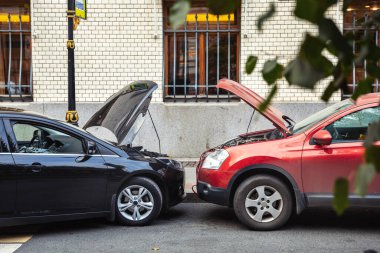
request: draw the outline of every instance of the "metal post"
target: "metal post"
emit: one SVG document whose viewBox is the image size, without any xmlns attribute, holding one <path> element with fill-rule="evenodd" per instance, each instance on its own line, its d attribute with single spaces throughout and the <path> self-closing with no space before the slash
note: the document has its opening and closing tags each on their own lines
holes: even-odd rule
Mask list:
<svg viewBox="0 0 380 253">
<path fill-rule="evenodd" d="M 66 114 L 66 121 L 71 124 L 78 125 L 78 121 L 79 119 L 78 114 L 76 110 L 75 93 L 75 74 L 74 51 L 75 47 L 74 38 L 74 29 L 75 7 L 75 0 L 67 0 L 68 6 L 67 14 L 68 24 L 68 39 L 67 43 L 68 55 L 68 110 Z"/>
<path fill-rule="evenodd" d="M 355 37 L 356 20 L 356 14 L 354 11 L 353 16 L 353 37 L 354 35 L 353 44 L 353 54 L 355 55 L 356 48 Z M 356 86 L 356 65 L 354 61 L 353 62 L 353 80 L 352 89 L 352 93 L 354 93 Z"/>
<path fill-rule="evenodd" d="M 22 70 L 23 52 L 23 46 L 22 23 L 22 18 L 20 10 L 19 12 L 19 17 L 20 25 L 19 23 L 20 33 L 20 51 L 19 68 L 19 78 L 18 82 L 19 92 L 20 97 L 22 100 Z"/>
</svg>

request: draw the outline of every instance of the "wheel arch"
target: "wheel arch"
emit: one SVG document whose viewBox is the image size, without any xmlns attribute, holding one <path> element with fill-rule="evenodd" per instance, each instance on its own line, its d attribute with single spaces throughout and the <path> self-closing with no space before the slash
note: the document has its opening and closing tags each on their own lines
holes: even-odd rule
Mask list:
<svg viewBox="0 0 380 253">
<path fill-rule="evenodd" d="M 230 181 L 227 189 L 228 191 L 228 204 L 232 207 L 235 193 L 238 187 L 243 181 L 252 176 L 257 175 L 268 175 L 273 176 L 279 179 L 287 185 L 291 191 L 295 206 L 297 214 L 301 213 L 304 209 L 306 207 L 306 203 L 304 195 L 300 191 L 297 184 L 292 176 L 288 172 L 281 168 L 273 165 L 267 164 L 257 164 L 255 165 L 247 166 L 234 175 Z"/>
</svg>

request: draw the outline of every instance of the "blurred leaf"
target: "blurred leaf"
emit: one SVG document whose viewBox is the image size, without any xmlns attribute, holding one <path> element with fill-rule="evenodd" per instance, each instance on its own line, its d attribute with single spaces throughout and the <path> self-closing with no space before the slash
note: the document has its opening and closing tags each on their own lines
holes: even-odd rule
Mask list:
<svg viewBox="0 0 380 253">
<path fill-rule="evenodd" d="M 333 75 L 334 79 L 330 82 L 328 86 L 325 90 L 321 98 L 323 101 L 328 102 L 334 92 L 340 89 L 345 93 L 348 93 L 348 84 L 346 74 L 348 73 L 341 61 L 338 61 L 333 71 Z"/>
<path fill-rule="evenodd" d="M 366 163 L 367 164 L 364 164 L 360 165 L 356 173 L 355 180 L 355 193 L 361 196 L 365 196 L 367 192 L 367 188 L 368 184 L 372 181 L 375 176 L 376 171 L 374 166 L 375 165 Z"/>
<path fill-rule="evenodd" d="M 366 68 L 367 67 L 366 71 L 367 69 L 367 74 L 372 77 L 379 79 L 380 79 L 380 69 L 377 65 L 377 64 L 371 61 L 369 61 L 368 60 Z"/>
<path fill-rule="evenodd" d="M 341 59 L 344 63 L 348 64 L 352 64 L 353 56 L 353 51 L 352 47 L 348 42 L 343 36 L 341 32 L 334 22 L 330 19 L 323 18 L 318 24 L 319 32 L 319 38 L 327 44 L 329 44 L 330 50 L 335 51 L 339 59 Z"/>
<path fill-rule="evenodd" d="M 325 45 L 322 40 L 307 33 L 304 41 L 303 41 L 298 57 L 292 62 L 288 65 L 285 71 L 285 76 L 290 84 L 295 84 L 302 87 L 306 88 L 313 89 L 316 83 L 322 79 L 332 74 L 334 66 L 327 58 L 322 55 L 322 52 L 325 47 Z"/>
<path fill-rule="evenodd" d="M 272 88 L 269 95 L 268 96 L 260 105 L 258 109 L 262 112 L 266 110 L 269 105 L 270 105 L 272 100 L 276 94 L 278 89 L 277 85 L 275 84 Z"/>
<path fill-rule="evenodd" d="M 276 11 L 274 3 L 271 3 L 270 6 L 269 10 L 261 16 L 259 18 L 257 22 L 257 27 L 259 31 L 262 31 L 262 29 L 264 22 L 271 18 L 275 13 Z"/>
<path fill-rule="evenodd" d="M 372 91 L 372 85 L 374 81 L 374 79 L 370 77 L 367 77 L 366 79 L 359 82 L 351 98 L 354 100 L 356 100 L 359 96 L 364 94 L 371 93 Z"/>
<path fill-rule="evenodd" d="M 366 162 L 374 165 L 376 170 L 380 173 L 380 146 L 374 144 L 377 143 L 380 141 L 380 120 L 378 121 L 370 124 L 368 128 L 368 132 L 364 144 L 366 148 L 365 157 Z"/>
<path fill-rule="evenodd" d="M 277 60 L 269 60 L 265 62 L 265 63 L 262 70 L 262 75 L 265 81 L 269 84 L 273 84 L 276 80 L 281 78 L 283 74 L 284 67 L 281 64 L 277 63 Z"/>
<path fill-rule="evenodd" d="M 297 58 L 288 64 L 285 70 L 284 74 L 289 84 L 294 84 L 309 89 L 313 89 L 316 83 L 327 75 L 321 70 L 319 70 L 312 66 L 309 61 L 299 56 Z"/>
<path fill-rule="evenodd" d="M 296 7 L 294 12 L 295 16 L 313 23 L 317 24 L 323 18 L 326 11 L 329 7 L 337 3 L 337 0 L 297 0 L 296 3 Z"/>
<path fill-rule="evenodd" d="M 173 29 L 177 29 L 179 26 L 184 24 L 186 20 L 186 17 L 191 7 L 190 2 L 187 0 L 179 0 L 170 8 L 169 21 Z"/>
<path fill-rule="evenodd" d="M 344 211 L 348 206 L 348 198 L 349 184 L 347 179 L 343 178 L 338 178 L 335 182 L 334 188 L 334 192 L 333 207 L 334 209 L 338 215 L 343 215 Z"/>
<path fill-rule="evenodd" d="M 245 69 L 247 74 L 251 74 L 255 68 L 257 63 L 258 58 L 255 56 L 250 55 L 247 60 L 245 67 L 247 69 Z"/>
<path fill-rule="evenodd" d="M 212 14 L 220 15 L 233 13 L 239 5 L 239 2 L 236 0 L 207 0 L 207 6 Z"/>
<path fill-rule="evenodd" d="M 345 76 L 344 75 L 340 75 L 337 79 L 335 79 L 329 83 L 328 87 L 325 90 L 321 98 L 324 102 L 328 102 L 331 97 L 333 93 L 341 88 L 346 84 L 347 84 L 347 80 Z"/>
</svg>

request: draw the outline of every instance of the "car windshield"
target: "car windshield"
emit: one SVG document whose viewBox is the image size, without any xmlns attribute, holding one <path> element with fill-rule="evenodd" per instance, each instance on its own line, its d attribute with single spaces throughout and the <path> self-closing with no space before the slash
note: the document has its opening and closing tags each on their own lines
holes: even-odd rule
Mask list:
<svg viewBox="0 0 380 253">
<path fill-rule="evenodd" d="M 350 106 L 353 105 L 353 101 L 351 99 L 347 99 L 337 103 L 322 110 L 314 114 L 295 124 L 293 128 L 290 129 L 293 134 L 297 134 L 306 131 L 319 122 L 336 113 L 341 111 Z"/>
</svg>

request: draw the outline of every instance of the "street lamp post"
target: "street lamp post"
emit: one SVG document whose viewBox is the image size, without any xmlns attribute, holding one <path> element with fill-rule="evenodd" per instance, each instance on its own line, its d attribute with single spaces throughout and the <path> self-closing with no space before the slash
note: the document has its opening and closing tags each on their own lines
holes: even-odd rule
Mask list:
<svg viewBox="0 0 380 253">
<path fill-rule="evenodd" d="M 67 12 L 68 26 L 68 38 L 67 42 L 68 58 L 68 110 L 66 113 L 66 121 L 71 124 L 78 125 L 78 121 L 79 119 L 78 114 L 76 110 L 75 91 L 75 73 L 74 52 L 75 48 L 74 37 L 74 30 L 75 8 L 75 0 L 67 0 L 68 6 Z"/>
</svg>

